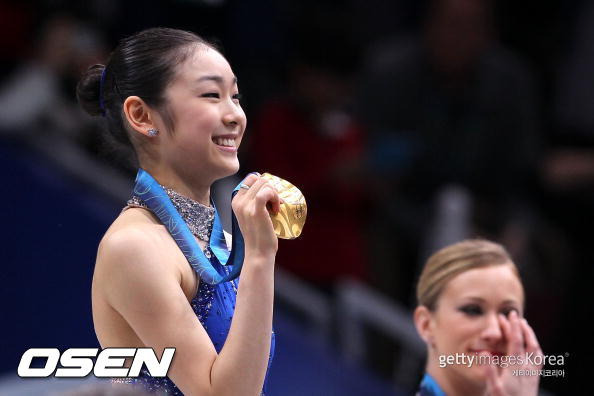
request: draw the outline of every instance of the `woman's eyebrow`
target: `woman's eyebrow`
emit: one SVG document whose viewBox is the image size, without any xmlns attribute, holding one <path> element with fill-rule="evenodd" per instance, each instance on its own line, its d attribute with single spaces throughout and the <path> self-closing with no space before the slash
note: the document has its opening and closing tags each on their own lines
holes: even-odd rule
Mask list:
<svg viewBox="0 0 594 396">
<path fill-rule="evenodd" d="M 520 302 L 513 299 L 507 299 L 500 304 L 503 306 L 521 306 Z"/>
<path fill-rule="evenodd" d="M 460 299 L 463 300 L 464 300 L 476 302 L 485 302 L 485 299 L 482 298 L 477 296 L 464 296 Z"/>
<path fill-rule="evenodd" d="M 224 79 L 222 76 L 218 75 L 206 75 L 201 77 L 196 81 L 200 82 L 205 81 L 213 81 L 219 84 L 220 84 L 224 83 Z M 233 76 L 232 81 L 233 84 L 237 84 L 238 80 L 236 76 Z"/>
<path fill-rule="evenodd" d="M 521 306 L 520 302 L 519 302 L 514 299 L 506 299 L 499 304 L 500 306 L 511 307 L 516 308 L 514 307 Z M 469 302 L 486 303 L 486 300 L 480 297 L 476 296 L 465 296 L 460 300 L 464 301 Z"/>
</svg>

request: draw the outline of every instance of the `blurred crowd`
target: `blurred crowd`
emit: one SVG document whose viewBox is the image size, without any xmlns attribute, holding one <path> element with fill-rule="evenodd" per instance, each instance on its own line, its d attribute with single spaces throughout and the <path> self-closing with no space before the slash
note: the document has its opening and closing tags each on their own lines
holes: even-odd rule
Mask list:
<svg viewBox="0 0 594 396">
<path fill-rule="evenodd" d="M 145 27 L 168 26 L 188 29 L 220 42 L 238 77 L 249 122 L 242 154 L 242 172 L 267 171 L 291 181 L 303 191 L 308 203 L 308 219 L 302 238 L 280 245 L 277 263 L 329 294 L 341 277 L 357 277 L 407 307 L 414 307 L 413 287 L 423 261 L 433 250 L 466 237 L 481 236 L 504 243 L 520 266 L 527 290 L 527 314 L 546 352 L 561 353 L 580 349 L 579 340 L 587 334 L 576 325 L 593 276 L 590 224 L 594 219 L 594 50 L 594 5 L 587 1 L 538 3 L 533 7 L 513 1 L 466 0 L 388 1 L 375 0 L 311 1 L 172 0 L 155 2 L 100 0 L 86 2 L 41 0 L 32 2 L 0 1 L 0 136 L 4 139 L 33 139 L 41 133 L 70 139 L 101 161 L 133 174 L 125 159 L 115 157 L 101 141 L 101 123 L 84 116 L 77 106 L 73 89 L 81 72 L 90 64 L 103 62 L 119 38 Z"/>
</svg>

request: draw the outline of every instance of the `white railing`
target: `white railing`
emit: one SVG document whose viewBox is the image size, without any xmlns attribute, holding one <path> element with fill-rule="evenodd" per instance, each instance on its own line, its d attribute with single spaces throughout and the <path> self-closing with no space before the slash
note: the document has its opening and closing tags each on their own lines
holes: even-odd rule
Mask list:
<svg viewBox="0 0 594 396">
<path fill-rule="evenodd" d="M 369 351 L 365 329 L 370 328 L 377 330 L 397 344 L 400 348 L 400 354 L 395 359 L 393 377 L 394 383 L 414 390 L 426 353 L 425 343 L 419 338 L 412 320 L 412 312 L 367 286 L 357 281 L 351 280 L 344 280 L 338 284 L 337 293 L 337 316 L 341 348 L 346 359 L 358 362 L 364 362 L 374 351 Z"/>
</svg>

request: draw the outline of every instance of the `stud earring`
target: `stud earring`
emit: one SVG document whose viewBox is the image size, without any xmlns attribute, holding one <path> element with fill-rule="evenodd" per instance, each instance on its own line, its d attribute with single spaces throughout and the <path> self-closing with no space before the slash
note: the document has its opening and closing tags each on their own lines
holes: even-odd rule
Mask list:
<svg viewBox="0 0 594 396">
<path fill-rule="evenodd" d="M 147 130 L 147 132 L 148 136 L 153 137 L 158 135 L 159 131 L 157 129 L 151 128 Z"/>
</svg>

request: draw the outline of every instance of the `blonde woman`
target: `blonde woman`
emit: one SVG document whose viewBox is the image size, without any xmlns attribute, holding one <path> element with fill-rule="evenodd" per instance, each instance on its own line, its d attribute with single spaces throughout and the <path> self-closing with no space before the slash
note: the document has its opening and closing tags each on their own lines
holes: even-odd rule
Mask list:
<svg viewBox="0 0 594 396">
<path fill-rule="evenodd" d="M 420 386 L 419 395 L 424 396 L 490 395 L 495 396 L 532 396 L 538 393 L 539 376 L 535 374 L 541 367 L 538 359 L 526 359 L 527 355 L 540 357 L 542 353 L 536 336 L 524 317 L 524 292 L 517 268 L 506 251 L 501 245 L 485 240 L 464 240 L 443 248 L 429 258 L 422 272 L 417 288 L 418 306 L 413 314 L 417 331 L 428 346 L 426 372 Z"/>
</svg>

